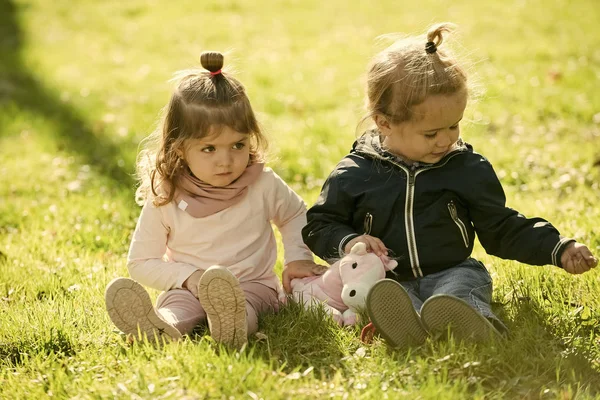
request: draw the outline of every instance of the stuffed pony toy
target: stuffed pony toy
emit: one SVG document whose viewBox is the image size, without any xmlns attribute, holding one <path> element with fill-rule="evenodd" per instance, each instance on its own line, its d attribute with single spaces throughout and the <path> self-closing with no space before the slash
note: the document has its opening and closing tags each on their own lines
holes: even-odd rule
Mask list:
<svg viewBox="0 0 600 400">
<path fill-rule="evenodd" d="M 331 266 L 323 275 L 291 280 L 291 285 L 294 298 L 308 307 L 317 304 L 323 304 L 324 307 L 340 325 L 354 325 L 357 321 L 357 311 L 365 306 L 366 297 L 371 287 L 378 281 L 385 278 L 386 271 L 393 269 L 399 264 L 394 260 L 367 252 L 365 244 L 359 242 L 353 246 L 350 252 Z"/>
</svg>

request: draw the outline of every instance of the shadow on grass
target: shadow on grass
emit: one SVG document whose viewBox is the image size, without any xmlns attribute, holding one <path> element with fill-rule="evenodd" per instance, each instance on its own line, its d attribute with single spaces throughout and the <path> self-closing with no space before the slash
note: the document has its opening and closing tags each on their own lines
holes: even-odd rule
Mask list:
<svg viewBox="0 0 600 400">
<path fill-rule="evenodd" d="M 271 360 L 275 360 L 289 372 L 298 369 L 303 370 L 310 367 L 327 375 L 333 374 L 337 370 L 343 367 L 343 358 L 351 352 L 351 337 L 356 335 L 351 328 L 340 328 L 323 307 L 314 307 L 307 310 L 302 305 L 290 300 L 287 305 L 283 306 L 278 313 L 264 316 L 260 324 L 260 331 L 265 334 L 266 339 L 256 343 L 258 352 Z"/>
<path fill-rule="evenodd" d="M 352 328 L 341 329 L 322 307 L 315 307 L 308 310 L 296 302 L 290 301 L 287 305 L 282 305 L 278 313 L 261 315 L 259 319 L 259 334 L 250 336 L 248 346 L 254 357 L 260 357 L 266 362 L 272 365 L 274 369 L 288 373 L 298 370 L 305 370 L 311 367 L 325 376 L 332 376 L 336 370 L 343 368 L 343 359 L 353 347 L 348 343 L 359 334 Z M 208 327 L 204 325 L 198 325 L 192 335 L 192 340 L 199 342 L 203 336 L 209 334 Z"/>
<path fill-rule="evenodd" d="M 15 114 L 22 112 L 41 117 L 51 128 L 52 139 L 57 142 L 58 148 L 80 156 L 83 163 L 93 165 L 102 174 L 110 178 L 119 185 L 132 186 L 134 182 L 133 177 L 125 171 L 124 162 L 132 149 L 121 149 L 117 143 L 102 135 L 102 128 L 92 129 L 76 109 L 62 101 L 54 90 L 46 86 L 34 72 L 27 69 L 23 62 L 22 49 L 24 45 L 24 37 L 18 21 L 19 16 L 17 8 L 13 2 L 8 0 L 0 0 L 0 71 L 0 135 L 5 136 L 13 135 L 18 132 L 7 132 L 7 127 L 1 122 L 16 118 Z M 27 7 L 26 2 L 19 7 Z"/>
<path fill-rule="evenodd" d="M 536 390 L 544 388 L 560 396 L 567 393 L 594 395 L 600 394 L 600 371 L 593 361 L 598 356 L 590 346 L 594 346 L 592 337 L 598 337 L 599 328 L 591 325 L 570 334 L 580 342 L 564 341 L 561 331 L 548 320 L 546 311 L 526 301 L 520 301 L 512 306 L 517 310 L 509 324 L 511 334 L 508 339 L 484 344 L 456 343 L 452 340 L 432 340 L 420 347 L 401 350 L 391 350 L 378 338 L 373 345 L 364 345 L 359 340 L 360 329 L 340 329 L 323 309 L 305 310 L 297 304 L 289 304 L 276 315 L 267 315 L 262 319 L 260 330 L 268 337 L 261 341 L 251 340 L 250 346 L 254 348 L 254 354 L 272 363 L 275 368 L 283 367 L 284 372 L 303 371 L 311 367 L 325 379 L 330 378 L 340 371 L 346 370 L 352 375 L 352 364 L 347 361 L 359 347 L 367 347 L 367 352 L 373 357 L 381 357 L 389 361 L 379 361 L 399 371 L 408 369 L 412 375 L 415 365 L 424 364 L 425 374 L 436 374 L 435 369 L 446 362 L 446 356 L 456 365 L 448 369 L 448 378 L 463 379 L 468 375 L 476 382 L 493 392 L 497 391 L 521 398 L 540 395 Z M 503 309 L 497 309 L 501 317 Z"/>
<path fill-rule="evenodd" d="M 12 368 L 26 363 L 29 358 L 55 356 L 61 358 L 73 356 L 76 354 L 75 345 L 62 328 L 55 328 L 51 327 L 47 332 L 43 332 L 30 340 L 24 338 L 21 342 L 15 343 L 0 343 L 0 358 L 5 366 Z"/>
<path fill-rule="evenodd" d="M 577 392 L 582 391 L 594 395 L 600 394 L 600 366 L 598 362 L 598 348 L 594 343 L 600 336 L 600 328 L 595 324 L 578 325 L 576 330 L 571 329 L 566 321 L 560 321 L 565 317 L 550 318 L 543 304 L 538 304 L 527 297 L 513 298 L 511 306 L 515 311 L 513 319 L 508 325 L 511 332 L 504 346 L 499 347 L 498 369 L 503 372 L 496 377 L 489 377 L 494 386 L 507 385 L 508 392 L 521 396 L 525 394 L 518 391 L 519 385 L 535 387 L 538 382 L 539 387 L 552 382 L 557 385 L 570 387 Z M 522 365 L 514 365 L 515 361 Z"/>
<path fill-rule="evenodd" d="M 260 339 L 251 337 L 244 357 L 262 360 L 281 376 L 290 375 L 292 380 L 311 373 L 318 379 L 327 381 L 341 374 L 341 379 L 351 378 L 364 373 L 385 376 L 391 387 L 410 390 L 434 384 L 440 387 L 452 387 L 459 383 L 480 396 L 481 391 L 505 398 L 555 398 L 594 397 L 600 394 L 600 373 L 594 363 L 597 358 L 597 348 L 586 354 L 586 346 L 593 346 L 593 338 L 586 337 L 586 332 L 593 336 L 599 329 L 591 326 L 584 331 L 573 332 L 569 327 L 555 326 L 543 304 L 539 307 L 526 299 L 512 299 L 511 308 L 514 312 L 511 319 L 503 318 L 511 330 L 510 338 L 481 344 L 461 343 L 452 340 L 428 340 L 423 346 L 400 350 L 388 349 L 380 338 L 376 338 L 371 346 L 359 342 L 359 328 L 339 328 L 321 307 L 307 310 L 296 303 L 289 303 L 276 314 L 268 314 L 261 317 L 259 330 L 264 336 Z M 204 337 L 208 333 L 205 326 L 198 326 L 191 338 L 193 344 L 201 346 L 210 345 L 217 357 L 235 360 L 239 357 L 233 349 L 222 347 Z M 150 346 L 148 351 L 151 357 L 156 353 Z M 501 317 L 504 311 L 502 307 L 496 310 Z M 577 340 L 563 340 L 567 336 Z"/>
</svg>

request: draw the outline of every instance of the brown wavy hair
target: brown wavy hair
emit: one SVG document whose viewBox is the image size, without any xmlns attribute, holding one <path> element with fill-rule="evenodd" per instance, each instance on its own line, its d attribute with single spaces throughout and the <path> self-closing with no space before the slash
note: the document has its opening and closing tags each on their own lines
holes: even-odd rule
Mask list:
<svg viewBox="0 0 600 400">
<path fill-rule="evenodd" d="M 180 156 L 188 139 L 198 139 L 218 133 L 224 126 L 250 136 L 250 163 L 263 161 L 267 145 L 267 141 L 260 128 L 243 85 L 229 73 L 222 71 L 225 56 L 218 52 L 202 52 L 200 59 L 203 70 L 191 70 L 181 71 L 176 74 L 177 84 L 168 104 L 164 108 L 157 129 L 142 142 L 144 147 L 140 152 L 137 159 L 137 174 L 140 184 L 136 192 L 136 201 L 142 205 L 152 194 L 154 206 L 165 205 L 172 201 L 180 179 L 187 166 Z"/>
</svg>

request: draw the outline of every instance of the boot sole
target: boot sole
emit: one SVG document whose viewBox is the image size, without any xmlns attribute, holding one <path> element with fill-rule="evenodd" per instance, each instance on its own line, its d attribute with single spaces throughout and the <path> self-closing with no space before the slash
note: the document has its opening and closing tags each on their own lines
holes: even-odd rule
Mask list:
<svg viewBox="0 0 600 400">
<path fill-rule="evenodd" d="M 414 345 L 421 345 L 426 341 L 428 334 L 414 308 L 411 300 L 405 289 L 396 281 L 389 279 L 385 279 L 376 283 L 371 289 L 368 294 L 366 302 L 367 310 L 369 316 L 376 329 L 376 333 L 380 334 L 392 348 L 404 348 Z"/>
<path fill-rule="evenodd" d="M 449 330 L 456 340 L 470 340 L 476 342 L 484 342 L 492 338 L 496 339 L 502 337 L 499 332 L 485 317 L 475 310 L 472 306 L 462 299 L 448 295 L 435 295 L 428 299 L 424 304 L 421 311 L 421 318 L 424 324 L 431 333 L 442 334 Z"/>
<path fill-rule="evenodd" d="M 247 333 L 246 302 L 244 293 L 240 286 L 236 277 L 224 267 L 210 267 L 202 276 L 199 283 L 198 292 L 200 302 L 206 313 L 211 337 L 218 342 L 235 347 L 239 349 L 247 342 Z"/>
<path fill-rule="evenodd" d="M 143 339 L 145 336 L 150 341 L 166 339 L 167 341 L 179 339 L 182 335 L 176 328 L 166 322 L 156 313 L 151 300 L 146 290 L 138 283 L 133 280 L 126 278 L 116 278 L 108 284 L 105 294 L 105 300 L 106 308 L 110 318 L 116 327 L 126 334 L 134 338 Z"/>
</svg>

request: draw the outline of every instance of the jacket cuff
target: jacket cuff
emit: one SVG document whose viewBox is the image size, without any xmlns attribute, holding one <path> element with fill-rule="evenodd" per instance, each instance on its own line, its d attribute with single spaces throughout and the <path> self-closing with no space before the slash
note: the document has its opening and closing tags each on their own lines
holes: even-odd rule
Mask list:
<svg viewBox="0 0 600 400">
<path fill-rule="evenodd" d="M 340 258 L 346 255 L 344 249 L 347 243 L 351 240 L 361 235 L 354 233 L 345 236 L 340 242 L 338 248 L 338 253 Z"/>
<path fill-rule="evenodd" d="M 562 254 L 567 246 L 571 243 L 576 242 L 575 239 L 563 237 L 561 235 L 560 239 L 554 248 L 551 255 L 552 259 L 552 264 L 560 268 L 563 268 L 561 261 Z"/>
</svg>

